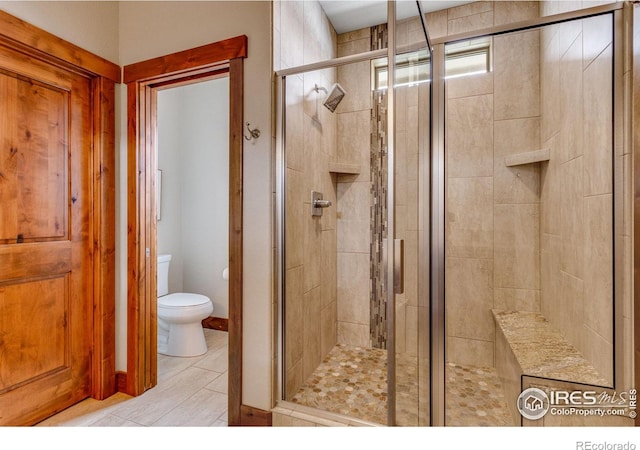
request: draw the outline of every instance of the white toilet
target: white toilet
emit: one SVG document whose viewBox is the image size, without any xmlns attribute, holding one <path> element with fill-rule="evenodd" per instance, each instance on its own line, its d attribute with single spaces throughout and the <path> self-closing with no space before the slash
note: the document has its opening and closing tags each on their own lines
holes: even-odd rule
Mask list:
<svg viewBox="0 0 640 450">
<path fill-rule="evenodd" d="M 180 293 L 168 294 L 168 278 L 171 255 L 158 255 L 157 274 L 158 353 L 170 356 L 190 357 L 202 355 L 208 351 L 201 322 L 213 312 L 213 305 L 210 299 L 203 295 L 187 293 Z"/>
</svg>

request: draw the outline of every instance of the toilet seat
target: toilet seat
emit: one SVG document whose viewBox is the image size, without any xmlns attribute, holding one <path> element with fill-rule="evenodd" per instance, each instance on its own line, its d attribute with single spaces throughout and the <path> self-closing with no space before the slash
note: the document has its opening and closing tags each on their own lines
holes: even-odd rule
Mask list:
<svg viewBox="0 0 640 450">
<path fill-rule="evenodd" d="M 198 306 L 210 303 L 210 299 L 204 295 L 189 293 L 175 293 L 157 298 L 157 303 L 159 307 L 168 308 L 181 308 Z"/>
<path fill-rule="evenodd" d="M 187 357 L 196 356 L 206 353 L 207 347 L 201 321 L 210 315 L 213 311 L 213 304 L 209 297 L 200 294 L 182 293 L 174 293 L 157 298 L 158 348 L 158 352 L 165 355 Z"/>
</svg>

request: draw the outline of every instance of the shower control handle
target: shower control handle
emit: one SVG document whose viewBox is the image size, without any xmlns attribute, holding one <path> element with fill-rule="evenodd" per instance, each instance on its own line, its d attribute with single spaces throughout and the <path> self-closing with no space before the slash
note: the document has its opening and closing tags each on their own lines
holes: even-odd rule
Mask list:
<svg viewBox="0 0 640 450">
<path fill-rule="evenodd" d="M 323 208 L 327 208 L 332 205 L 331 201 L 323 199 L 323 194 L 319 192 L 312 191 L 311 196 L 311 202 L 312 216 L 318 216 L 316 217 L 322 216 L 322 212 Z"/>
<path fill-rule="evenodd" d="M 314 203 L 314 207 L 319 208 L 326 208 L 331 206 L 332 205 L 331 201 L 327 200 L 316 200 Z"/>
</svg>

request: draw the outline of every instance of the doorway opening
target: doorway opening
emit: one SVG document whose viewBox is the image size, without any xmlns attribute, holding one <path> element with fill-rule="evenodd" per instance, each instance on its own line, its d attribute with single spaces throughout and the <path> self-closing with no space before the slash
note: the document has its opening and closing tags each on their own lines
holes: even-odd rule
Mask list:
<svg viewBox="0 0 640 450">
<path fill-rule="evenodd" d="M 158 189 L 160 178 L 158 170 L 158 93 L 164 90 L 206 81 L 227 79 L 229 96 L 228 111 L 228 151 L 228 327 L 229 337 L 228 424 L 235 425 L 240 423 L 242 372 L 242 169 L 243 95 L 243 60 L 246 56 L 247 40 L 245 35 L 134 64 L 124 67 L 124 80 L 128 88 L 128 306 L 127 374 L 121 384 L 129 395 L 138 395 L 157 384 L 157 256 L 158 216 L 165 214 L 158 207 Z"/>
</svg>

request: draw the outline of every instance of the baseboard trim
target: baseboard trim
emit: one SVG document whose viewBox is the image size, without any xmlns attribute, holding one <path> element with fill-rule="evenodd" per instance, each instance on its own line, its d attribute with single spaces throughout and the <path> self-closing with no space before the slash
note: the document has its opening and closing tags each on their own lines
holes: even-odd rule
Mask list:
<svg viewBox="0 0 640 450">
<path fill-rule="evenodd" d="M 205 328 L 218 330 L 228 332 L 228 318 L 220 318 L 211 316 L 202 320 L 202 326 Z"/>
<path fill-rule="evenodd" d="M 116 374 L 116 386 L 117 392 L 127 393 L 127 372 L 117 371 Z"/>
<path fill-rule="evenodd" d="M 241 405 L 240 416 L 240 424 L 229 424 L 229 426 L 239 425 L 242 426 L 264 426 L 268 427 L 272 426 L 272 412 L 263 410 L 245 405 Z"/>
</svg>

